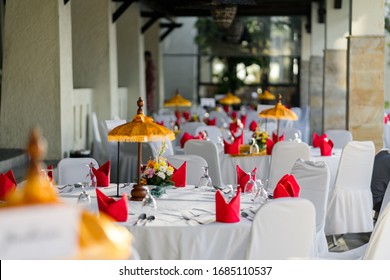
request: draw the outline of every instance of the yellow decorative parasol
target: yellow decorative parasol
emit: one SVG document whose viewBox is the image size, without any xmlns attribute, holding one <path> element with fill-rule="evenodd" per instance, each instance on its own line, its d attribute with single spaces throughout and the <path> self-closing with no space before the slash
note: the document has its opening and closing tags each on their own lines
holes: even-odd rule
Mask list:
<svg viewBox="0 0 390 280">
<path fill-rule="evenodd" d="M 192 105 L 191 101 L 188 100 L 181 96 L 179 90 L 176 90 L 174 97 L 164 102 L 164 106 L 167 107 L 191 107 Z"/>
<path fill-rule="evenodd" d="M 270 118 L 277 119 L 277 136 L 279 140 L 279 123 L 280 119 L 293 120 L 298 120 L 298 116 L 291 110 L 287 108 L 282 104 L 281 100 L 282 98 L 280 94 L 279 97 L 278 101 L 275 105 L 275 107 L 261 111 L 259 114 L 259 117 L 264 118 Z"/>
<path fill-rule="evenodd" d="M 239 104 L 241 103 L 241 99 L 238 97 L 234 95 L 230 92 L 228 92 L 225 97 L 221 98 L 218 102 L 224 105 L 234 105 Z"/>
<path fill-rule="evenodd" d="M 140 97 L 137 102 L 138 109 L 137 113 L 131 121 L 115 128 L 108 133 L 108 141 L 125 142 L 138 142 L 138 181 L 131 192 L 131 200 L 140 201 L 145 197 L 146 191 L 141 184 L 141 169 L 142 147 L 142 142 L 156 141 L 167 138 L 171 140 L 175 139 L 175 134 L 167 128 L 154 122 L 154 121 L 151 117 L 145 116 L 142 108 L 144 104 L 142 98 Z M 118 192 L 117 196 L 119 196 Z"/>
<path fill-rule="evenodd" d="M 266 101 L 275 100 L 276 98 L 276 96 L 270 92 L 271 91 L 265 90 L 265 91 L 261 93 L 260 89 L 258 90 L 259 96 L 258 94 L 258 99 L 263 100 L 268 100 Z"/>
</svg>

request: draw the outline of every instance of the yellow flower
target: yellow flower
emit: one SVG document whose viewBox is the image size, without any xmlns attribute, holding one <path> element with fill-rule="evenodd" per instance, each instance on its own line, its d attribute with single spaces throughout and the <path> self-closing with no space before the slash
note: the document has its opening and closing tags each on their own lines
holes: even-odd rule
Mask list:
<svg viewBox="0 0 390 280">
<path fill-rule="evenodd" d="M 160 163 L 155 162 L 153 166 L 153 167 L 155 170 L 159 170 L 160 165 L 158 164 Z"/>
</svg>

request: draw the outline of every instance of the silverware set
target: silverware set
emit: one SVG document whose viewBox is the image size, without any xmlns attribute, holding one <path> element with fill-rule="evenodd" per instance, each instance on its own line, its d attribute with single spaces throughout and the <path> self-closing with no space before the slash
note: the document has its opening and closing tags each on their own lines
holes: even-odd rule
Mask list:
<svg viewBox="0 0 390 280">
<path fill-rule="evenodd" d="M 136 222 L 132 225 L 135 226 L 144 226 L 148 223 L 153 221 L 154 219 L 155 221 L 155 217 L 156 216 L 152 215 L 147 216 L 145 213 L 141 213 L 138 218 Z"/>
</svg>

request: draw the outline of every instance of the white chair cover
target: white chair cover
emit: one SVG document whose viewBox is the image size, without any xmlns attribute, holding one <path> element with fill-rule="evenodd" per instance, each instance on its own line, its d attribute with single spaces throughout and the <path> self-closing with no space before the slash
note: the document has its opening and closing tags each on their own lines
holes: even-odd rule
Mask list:
<svg viewBox="0 0 390 280">
<path fill-rule="evenodd" d="M 297 128 L 291 127 L 284 127 L 286 128 L 279 129 L 279 136 L 285 135 L 284 136 L 284 141 L 288 141 L 298 139 L 302 140 L 302 135 L 301 131 Z M 276 131 L 273 132 L 276 134 Z"/>
<path fill-rule="evenodd" d="M 176 168 L 178 168 L 185 162 L 187 162 L 186 171 L 186 179 L 187 185 L 198 185 L 200 179 L 204 172 L 203 166 L 208 166 L 207 161 L 203 158 L 197 155 L 172 155 L 167 157 L 167 161 Z"/>
<path fill-rule="evenodd" d="M 285 174 L 290 173 L 293 166 L 297 159 L 310 160 L 310 150 L 309 146 L 305 143 L 292 142 L 288 141 L 280 141 L 275 144 L 272 151 L 270 166 L 269 171 L 269 175 L 268 192 L 273 193 L 277 183 Z"/>
<path fill-rule="evenodd" d="M 325 133 L 326 134 L 328 139 L 331 139 L 334 144 L 334 147 L 332 148 L 344 148 L 345 145 L 349 142 L 353 140 L 353 137 L 351 132 L 347 130 L 341 129 L 329 129 L 331 130 L 326 130 Z"/>
<path fill-rule="evenodd" d="M 209 139 L 214 143 L 218 143 L 219 138 L 222 137 L 222 132 L 220 128 L 216 126 L 212 126 L 209 125 L 205 126 L 201 126 L 197 128 L 196 127 L 195 134 L 196 135 L 200 132 L 206 132 L 208 136 Z"/>
<path fill-rule="evenodd" d="M 148 142 L 142 143 L 142 162 L 145 163 L 150 159 L 152 159 L 156 157 L 162 146 L 163 141 L 152 141 Z M 167 157 L 173 155 L 174 153 L 172 142 L 172 141 L 167 138 L 165 139 L 166 147 L 165 151 L 162 155 L 163 157 Z"/>
<path fill-rule="evenodd" d="M 218 150 L 217 145 L 210 141 L 196 140 L 188 140 L 184 146 L 184 153 L 187 155 L 197 155 L 203 157 L 207 162 L 209 169 L 209 174 L 212 180 L 213 185 L 223 187 L 225 186 L 222 179 L 220 166 L 220 162 Z"/>
<path fill-rule="evenodd" d="M 212 119 L 216 118 L 216 126 L 221 128 L 224 127 L 224 128 L 228 128 L 231 121 L 230 117 L 228 116 L 226 112 L 222 111 L 218 111 L 214 110 L 209 113 L 209 118 Z"/>
<path fill-rule="evenodd" d="M 202 122 L 188 122 L 184 124 L 183 124 L 180 129 L 180 134 L 176 137 L 178 145 L 180 145 L 180 141 L 184 133 L 186 132 L 190 134 L 195 136 L 195 132 L 198 127 L 204 127 L 208 126 L 204 123 Z"/>
<path fill-rule="evenodd" d="M 344 148 L 340 160 L 338 171 L 333 189 L 330 190 L 329 197 L 325 228 L 326 235 L 332 235 L 350 233 L 371 232 L 373 228 L 373 203 L 370 185 L 372 175 L 375 153 L 375 148 L 372 141 L 350 141 Z"/>
<path fill-rule="evenodd" d="M 384 209 L 378 220 L 367 244 L 361 246 L 344 252 L 330 252 L 320 255 L 321 259 L 336 260 L 390 260 L 390 205 L 387 205 Z"/>
<path fill-rule="evenodd" d="M 277 129 L 277 123 L 273 120 L 266 120 L 260 124 L 260 128 L 266 131 L 270 137 L 272 137 L 272 133 L 276 131 Z"/>
<path fill-rule="evenodd" d="M 280 199 L 270 200 L 259 209 L 254 218 L 250 236 L 250 240 L 247 252 L 247 259 L 255 260 L 281 260 L 298 258 L 303 259 L 313 258 L 315 255 L 314 243 L 315 229 L 315 208 L 311 202 L 302 198 L 278 198 Z"/>
<path fill-rule="evenodd" d="M 80 183 L 86 182 L 90 181 L 87 175 L 89 174 L 89 169 L 88 165 L 93 162 L 95 169 L 100 166 L 94 158 L 64 158 L 59 161 L 57 168 L 58 170 L 58 184 L 60 185 Z"/>
<path fill-rule="evenodd" d="M 328 252 L 328 245 L 324 229 L 325 227 L 325 222 L 327 205 L 329 190 L 330 172 L 328 167 L 325 162 L 321 161 L 315 162 L 309 161 L 297 160 L 294 165 L 291 171 L 300 186 L 300 197 L 307 199 L 313 203 L 316 211 L 316 242 L 318 255 L 327 252 Z"/>
<path fill-rule="evenodd" d="M 91 116 L 93 135 L 94 139 L 93 139 L 91 155 L 99 164 L 100 165 L 104 164 L 109 158 L 108 146 L 106 144 L 107 138 L 105 142 L 103 142 L 101 134 L 101 129 L 99 128 L 99 124 L 96 113 L 92 112 Z"/>
<path fill-rule="evenodd" d="M 154 113 L 153 116 L 155 122 L 159 122 L 159 123 L 163 122 L 163 125 L 168 128 L 172 130 L 174 125 L 173 125 L 176 121 L 177 119 L 175 115 L 162 115 Z"/>
</svg>

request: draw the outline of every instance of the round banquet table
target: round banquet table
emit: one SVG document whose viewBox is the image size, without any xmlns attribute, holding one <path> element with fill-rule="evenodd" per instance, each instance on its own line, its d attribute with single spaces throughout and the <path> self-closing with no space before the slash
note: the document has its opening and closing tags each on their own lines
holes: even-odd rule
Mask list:
<svg viewBox="0 0 390 280">
<path fill-rule="evenodd" d="M 246 218 L 240 217 L 240 221 L 236 223 L 224 223 L 215 221 L 215 192 L 207 190 L 200 190 L 190 186 L 168 189 L 167 194 L 157 199 L 157 210 L 142 206 L 142 202 L 128 201 L 129 213 L 127 221 L 118 223 L 128 229 L 134 237 L 133 246 L 137 251 L 141 259 L 154 260 L 174 260 L 239 259 L 244 259 L 249 242 L 250 231 L 252 222 Z M 61 199 L 68 203 L 77 205 L 77 198 L 81 191 L 80 189 L 74 189 L 70 192 L 65 192 L 60 194 Z M 91 197 L 90 210 L 98 213 L 98 209 L 95 188 L 88 188 L 87 192 Z M 155 220 L 142 224 L 134 225 L 140 213 L 144 213 L 155 216 Z M 256 209 L 247 196 L 241 196 L 241 209 Z M 107 195 L 115 195 L 117 190 L 116 184 L 112 184 L 107 188 L 98 188 Z M 194 219 L 202 224 L 183 218 L 185 213 L 189 212 L 195 214 Z M 131 192 L 131 186 L 120 187 L 120 195 Z"/>
</svg>

